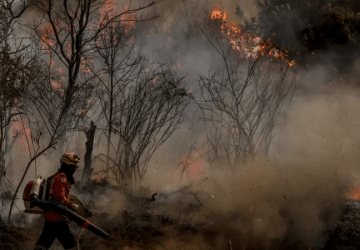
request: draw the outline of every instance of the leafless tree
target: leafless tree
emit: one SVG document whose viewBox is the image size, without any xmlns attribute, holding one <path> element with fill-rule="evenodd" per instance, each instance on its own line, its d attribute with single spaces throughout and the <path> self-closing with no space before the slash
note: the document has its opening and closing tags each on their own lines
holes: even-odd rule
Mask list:
<svg viewBox="0 0 360 250">
<path fill-rule="evenodd" d="M 15 2 L 15 0 L 0 0 L 0 25 L 1 29 L 0 30 L 0 46 L 2 53 L 11 53 L 18 52 L 15 47 L 11 48 L 9 44 L 9 38 L 14 35 L 14 31 L 16 22 L 21 16 L 28 7 L 25 2 L 26 1 Z"/>
<path fill-rule="evenodd" d="M 120 21 L 121 17 L 127 14 L 131 14 L 153 5 L 153 3 L 133 9 L 131 5 L 123 11 L 113 16 L 109 19 L 104 18 L 100 10 L 104 5 L 104 1 L 80 0 L 70 2 L 65 0 L 60 2 L 50 0 L 45 2 L 35 0 L 29 2 L 37 8 L 40 15 L 39 22 L 34 25 L 28 25 L 27 27 L 32 29 L 43 44 L 45 49 L 53 56 L 62 63 L 66 70 L 66 80 L 52 82 L 51 75 L 39 68 L 38 73 L 39 79 L 32 84 L 27 90 L 28 110 L 32 115 L 28 117 L 31 128 L 31 142 L 36 142 L 32 147 L 30 158 L 20 181 L 15 191 L 9 211 L 8 224 L 11 219 L 11 214 L 15 199 L 21 185 L 32 163 L 40 156 L 52 149 L 59 141 L 74 125 L 74 118 L 81 108 L 83 110 L 88 96 L 87 93 L 91 93 L 88 83 L 89 78 L 84 81 L 79 81 L 79 76 L 82 66 L 87 64 L 92 52 L 91 44 L 94 40 L 108 25 L 110 21 Z M 131 21 L 139 21 L 133 17 Z"/>
<path fill-rule="evenodd" d="M 10 148 L 10 144 L 9 131 L 13 122 L 17 120 L 19 114 L 23 114 L 23 103 L 21 102 L 30 79 L 32 78 L 31 73 L 31 62 L 25 63 L 22 57 L 18 55 L 16 56 L 5 53 L 0 53 L 0 85 L 3 90 L 0 94 L 0 157 L 0 170 L 1 176 L 5 176 L 5 157 Z"/>
<path fill-rule="evenodd" d="M 183 87 L 183 78 L 177 76 L 163 65 L 149 64 L 140 54 L 136 47 L 129 32 L 129 27 L 122 23 L 111 22 L 96 38 L 96 53 L 103 65 L 97 70 L 92 69 L 100 84 L 97 101 L 101 107 L 101 111 L 97 124 L 101 126 L 106 137 L 106 154 L 101 154 L 96 158 L 105 164 L 104 172 L 107 178 L 114 178 L 118 181 L 125 180 L 135 180 L 144 176 L 151 157 L 157 148 L 172 134 L 184 117 L 183 113 L 190 99 Z"/>
<path fill-rule="evenodd" d="M 45 45 L 49 52 L 54 54 L 58 60 L 60 60 L 67 70 L 67 82 L 64 94 L 65 96 L 67 109 L 69 109 L 72 100 L 78 88 L 77 83 L 78 76 L 81 69 L 82 65 L 86 64 L 93 51 L 91 44 L 102 31 L 108 26 L 111 21 L 120 21 L 120 18 L 137 12 L 152 6 L 154 1 L 147 5 L 132 9 L 131 0 L 128 8 L 110 17 L 105 13 L 101 13 L 101 8 L 104 8 L 105 1 L 79 0 L 70 2 L 65 0 L 61 1 L 56 1 L 50 0 L 45 2 L 35 0 L 31 3 L 37 7 L 41 16 L 40 20 L 33 29 L 37 35 Z M 145 20 L 138 20 L 131 16 L 130 18 L 133 22 Z"/>
<path fill-rule="evenodd" d="M 14 0 L 1 0 L 0 3 L 0 85 L 2 90 L 0 94 L 0 191 L 2 202 L 4 199 L 4 192 L 8 187 L 5 183 L 5 178 L 10 185 L 12 181 L 7 179 L 6 173 L 11 173 L 11 163 L 6 159 L 7 155 L 10 151 L 10 147 L 12 142 L 10 138 L 10 130 L 13 124 L 19 117 L 19 115 L 23 113 L 23 109 L 21 101 L 25 90 L 31 78 L 31 66 L 34 57 L 29 58 L 24 53 L 28 46 L 25 46 L 23 42 L 24 38 L 20 38 L 16 36 L 15 31 L 19 19 L 23 13 L 28 8 L 24 1 L 15 2 Z"/>
<path fill-rule="evenodd" d="M 107 153 L 106 165 L 110 166 L 110 156 L 111 138 L 113 133 L 114 119 L 119 111 L 118 108 L 121 104 L 122 98 L 119 96 L 123 96 L 128 85 L 132 83 L 135 79 L 139 77 L 144 68 L 143 58 L 138 54 L 133 55 L 134 49 L 134 42 L 131 41 L 131 36 L 127 27 L 127 26 L 121 23 L 111 22 L 98 36 L 96 40 L 96 51 L 103 66 L 95 73 L 101 85 L 101 90 L 98 91 L 98 100 L 101 105 L 101 109 L 102 111 L 99 118 L 105 119 L 106 123 Z M 109 167 L 106 167 L 106 177 L 108 177 L 109 171 Z"/>
<path fill-rule="evenodd" d="M 108 157 L 105 155 L 99 155 L 97 159 L 105 163 L 110 162 L 109 166 L 110 176 L 115 178 L 118 182 L 125 180 L 129 180 L 136 181 L 144 177 L 151 158 L 154 153 L 173 133 L 185 118 L 184 113 L 185 109 L 191 100 L 190 94 L 186 93 L 184 86 L 184 78 L 177 76 L 169 69 L 163 65 L 155 64 L 140 67 L 140 74 L 130 82 L 123 86 L 121 94 L 117 95 L 115 100 L 113 109 L 112 136 L 111 145 L 113 153 Z"/>
<path fill-rule="evenodd" d="M 287 97 L 291 98 L 295 84 L 295 78 L 292 70 L 286 62 L 264 56 L 252 54 L 250 58 L 245 58 L 233 50 L 233 46 L 225 40 L 214 35 L 214 39 L 207 37 L 219 56 L 223 64 L 222 69 L 216 72 L 210 72 L 208 76 L 200 76 L 199 80 L 201 95 L 199 102 L 202 112 L 202 119 L 207 129 L 207 140 L 211 150 L 209 162 L 219 166 L 226 165 L 232 168 L 245 161 L 250 157 L 268 155 L 270 144 L 274 136 L 273 131 L 275 126 L 278 113 Z"/>
</svg>

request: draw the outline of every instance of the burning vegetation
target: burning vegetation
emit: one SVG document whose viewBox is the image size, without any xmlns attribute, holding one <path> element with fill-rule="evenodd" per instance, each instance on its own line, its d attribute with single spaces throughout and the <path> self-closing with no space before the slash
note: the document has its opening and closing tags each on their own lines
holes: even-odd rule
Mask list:
<svg viewBox="0 0 360 250">
<path fill-rule="evenodd" d="M 351 0 L 295 0 L 248 1 L 244 3 L 206 1 L 185 1 L 140 2 L 109 0 L 58 1 L 48 0 L 16 1 L 0 0 L 0 249 L 13 250 L 32 249 L 41 231 L 44 218 L 24 213 L 21 195 L 26 183 L 41 175 L 45 178 L 55 173 L 59 166 L 58 161 L 63 153 L 72 151 L 81 157 L 80 169 L 76 173 L 70 201 L 79 206 L 77 223 L 84 224 L 84 229 L 70 223 L 80 249 L 247 249 L 293 249 L 306 250 L 357 249 L 360 238 L 359 227 L 360 173 L 358 169 L 360 135 L 358 73 L 359 66 L 358 39 L 360 5 Z M 105 231 L 103 240 L 85 229 L 89 221 Z M 56 240 L 50 250 L 62 249 Z"/>
</svg>

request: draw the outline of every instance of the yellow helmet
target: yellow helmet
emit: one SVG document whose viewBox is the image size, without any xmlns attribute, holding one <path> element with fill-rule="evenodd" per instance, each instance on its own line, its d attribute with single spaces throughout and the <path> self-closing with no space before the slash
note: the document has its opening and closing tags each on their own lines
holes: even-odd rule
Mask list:
<svg viewBox="0 0 360 250">
<path fill-rule="evenodd" d="M 67 153 L 63 154 L 60 160 L 60 163 L 62 163 L 62 162 L 69 165 L 73 165 L 77 167 L 79 167 L 79 162 L 80 158 L 75 154 L 73 153 Z"/>
</svg>

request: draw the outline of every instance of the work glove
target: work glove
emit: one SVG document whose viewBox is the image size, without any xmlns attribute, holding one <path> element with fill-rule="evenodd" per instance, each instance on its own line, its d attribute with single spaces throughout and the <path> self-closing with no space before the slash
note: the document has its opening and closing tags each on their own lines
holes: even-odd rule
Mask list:
<svg viewBox="0 0 360 250">
<path fill-rule="evenodd" d="M 76 204 L 72 204 L 72 207 L 75 212 L 78 212 L 79 210 L 79 206 Z"/>
</svg>

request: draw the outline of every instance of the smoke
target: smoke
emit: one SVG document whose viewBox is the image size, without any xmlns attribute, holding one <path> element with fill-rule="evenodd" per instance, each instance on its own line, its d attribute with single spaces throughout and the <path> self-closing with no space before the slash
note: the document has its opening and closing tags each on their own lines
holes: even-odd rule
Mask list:
<svg viewBox="0 0 360 250">
<path fill-rule="evenodd" d="M 245 22 L 243 21 L 254 19 L 258 14 L 257 0 L 244 1 L 228 0 L 223 1 L 207 0 L 196 1 L 186 0 L 179 1 L 173 0 L 165 0 L 157 3 L 155 8 L 159 11 L 158 12 L 165 20 L 170 18 L 171 16 L 175 18 L 183 14 L 181 18 L 192 22 L 195 18 L 196 21 L 199 17 L 195 12 L 210 11 L 219 6 L 222 10 L 227 12 L 230 20 L 239 24 Z"/>
<path fill-rule="evenodd" d="M 260 242 L 287 241 L 299 241 L 310 247 L 322 247 L 327 238 L 327 233 L 333 230 L 341 213 L 347 192 L 359 179 L 358 163 L 360 159 L 359 151 L 360 143 L 359 117 L 360 107 L 359 90 L 346 86 L 316 86 L 316 76 L 313 82 L 304 83 L 308 92 L 312 88 L 319 89 L 308 94 L 307 90 L 297 94 L 289 111 L 286 125 L 281 128 L 281 134 L 274 143 L 271 155 L 267 158 L 255 159 L 239 166 L 232 171 L 216 166 L 205 165 L 205 171 L 199 179 L 192 179 L 179 169 L 169 170 L 169 165 L 161 165 L 161 155 L 157 159 L 156 168 L 150 169 L 143 184 L 153 192 L 164 192 L 168 203 L 196 204 L 189 192 L 183 192 L 179 198 L 173 192 L 187 186 L 197 194 L 203 205 L 200 213 L 188 213 L 188 221 L 215 224 L 219 231 L 232 230 L 242 237 L 246 234 L 255 235 Z M 166 156 L 163 162 L 169 163 L 169 159 L 179 159 L 178 151 L 176 141 L 172 142 L 158 154 Z M 176 215 L 181 206 L 167 207 L 166 212 Z M 312 71 L 313 75 L 324 73 L 324 68 Z M 302 80 L 309 80 L 308 76 L 304 74 Z"/>
<path fill-rule="evenodd" d="M 269 158 L 254 159 L 235 168 L 231 171 L 220 166 L 214 166 L 209 162 L 205 163 L 201 178 L 193 179 L 184 172 L 181 163 L 182 156 L 188 152 L 194 135 L 205 139 L 200 127 L 197 131 L 187 132 L 191 125 L 187 122 L 156 154 L 142 185 L 148 189 L 148 195 L 155 192 L 169 194 L 159 198 L 155 204 L 168 203 L 173 205 L 163 207 L 163 213 L 176 214 L 190 203 L 195 204 L 201 208 L 199 213 L 188 213 L 185 219 L 202 223 L 215 224 L 219 232 L 223 231 L 224 235 L 219 234 L 219 241 L 230 231 L 239 236 L 237 241 L 234 235 L 234 244 L 239 243 L 245 236 L 253 234 L 265 244 L 277 240 L 301 241 L 308 247 L 321 247 L 326 239 L 326 233 L 334 227 L 342 210 L 342 205 L 348 190 L 360 177 L 357 164 L 360 159 L 359 151 L 360 143 L 360 105 L 359 90 L 349 83 L 356 84 L 358 77 L 357 70 L 360 65 L 356 61 L 353 74 L 343 79 L 327 59 L 335 57 L 333 53 L 325 52 L 319 56 L 319 65 L 299 72 L 298 84 L 299 88 L 287 116 L 287 123 L 277 129 L 278 135 L 274 141 Z M 215 52 L 193 22 L 199 20 L 216 6 L 216 1 L 169 1 L 161 1 L 155 8 L 161 14 L 160 18 L 145 24 L 136 24 L 136 42 L 146 57 L 154 61 L 159 60 L 181 65 L 176 72 L 187 74 L 188 87 L 197 89 L 197 74 L 205 74 L 211 69 L 219 67 L 221 63 Z M 221 9 L 228 12 L 229 18 L 239 24 L 254 17 L 259 14 L 255 1 L 221 1 Z M 96 201 L 101 209 L 113 215 L 126 208 L 126 197 L 110 191 Z M 279 39 L 296 39 L 295 35 L 286 31 L 294 29 L 291 23 L 282 21 L 290 26 L 282 30 L 279 25 Z M 55 169 L 53 163 L 41 161 L 43 173 L 49 173 Z M 143 34 L 147 27 L 152 27 L 156 30 L 149 38 Z M 185 193 L 173 193 L 187 185 L 192 191 Z M 195 193 L 202 202 L 200 206 L 190 192 Z M 276 24 L 269 22 L 267 27 L 271 30 Z M 193 113 L 194 109 L 190 109 L 189 118 Z"/>
<path fill-rule="evenodd" d="M 201 215 L 188 214 L 190 221 L 201 221 L 216 224 L 219 231 L 234 230 L 240 235 L 255 233 L 264 243 L 278 240 L 299 241 L 310 247 L 321 247 L 326 240 L 328 231 L 333 229 L 342 211 L 343 202 L 347 192 L 359 177 L 357 166 L 359 159 L 359 120 L 360 102 L 358 90 L 354 85 L 358 80 L 357 65 L 348 68 L 350 73 L 346 77 L 340 74 L 333 62 L 339 55 L 331 50 L 314 54 L 313 59 L 318 65 L 299 70 L 298 90 L 287 116 L 286 125 L 278 128 L 269 158 L 254 160 L 238 167 L 232 172 L 225 170 L 220 166 L 214 167 L 207 163 L 204 178 L 194 181 L 184 174 L 179 160 L 193 142 L 191 135 L 202 137 L 202 130 L 188 134 L 186 125 L 161 148 L 153 162 L 155 167 L 150 168 L 143 184 L 153 192 L 170 193 L 186 185 L 201 197 L 203 204 Z M 216 54 L 198 29 L 191 21 L 201 19 L 201 10 L 211 11 L 215 6 L 215 2 L 198 2 L 205 4 L 205 8 L 195 8 L 193 16 L 189 15 L 184 17 L 180 12 L 173 12 L 174 5 L 169 1 L 162 21 L 170 20 L 159 32 L 144 41 L 142 51 L 150 57 L 164 59 L 171 55 L 173 61 L 182 65 L 178 70 L 194 76 L 189 78 L 189 86 L 197 86 L 195 80 L 198 74 L 206 74 L 209 69 L 217 68 L 221 63 Z M 285 42 L 290 38 L 291 46 L 302 47 L 295 33 L 306 27 L 306 20 L 302 19 L 297 23 L 287 22 L 287 17 L 282 16 L 282 23 L 288 25 L 286 29 L 276 26 L 279 36 L 275 38 Z M 236 14 L 236 3 L 231 1 L 221 2 L 221 9 L 227 11 L 231 20 L 242 23 L 241 13 Z M 246 20 L 257 15 L 256 2 L 249 1 L 249 6 L 240 6 Z M 167 202 L 194 202 L 190 199 L 170 195 Z M 270 31 L 275 27 L 275 21 L 262 21 Z M 173 208 L 169 207 L 169 213 L 178 214 Z M 173 41 L 167 50 L 169 36 Z M 296 13 L 290 18 L 295 18 L 298 13 L 296 9 L 292 8 Z M 255 9 L 249 12 L 244 8 Z M 175 171 L 171 166 L 178 167 Z M 173 27 L 168 32 L 168 26 Z M 341 62 L 348 65 L 346 60 Z"/>
</svg>

